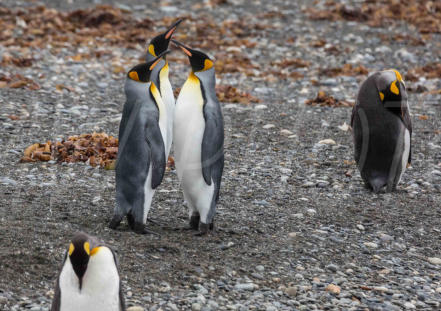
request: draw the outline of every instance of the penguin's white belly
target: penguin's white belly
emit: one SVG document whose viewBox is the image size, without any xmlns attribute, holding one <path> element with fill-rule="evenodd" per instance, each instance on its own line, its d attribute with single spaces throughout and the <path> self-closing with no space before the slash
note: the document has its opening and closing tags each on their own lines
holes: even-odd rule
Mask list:
<svg viewBox="0 0 441 311">
<path fill-rule="evenodd" d="M 213 181 L 210 186 L 206 184 L 202 174 L 201 153 L 202 143 L 205 126 L 205 121 L 202 109 L 202 97 L 195 96 L 195 92 L 185 92 L 185 85 L 177 101 L 175 111 L 174 134 L 174 148 L 176 167 L 178 175 L 180 181 L 186 198 L 191 207 L 199 211 L 202 221 L 205 221 L 207 215 L 212 201 L 214 189 Z"/>
<path fill-rule="evenodd" d="M 173 129 L 173 119 L 175 107 L 175 100 L 171 84 L 168 79 L 161 80 L 161 93 L 163 98 L 163 102 L 165 106 L 167 112 L 166 137 L 166 142 L 165 146 L 166 152 L 166 158 L 169 155 L 172 143 Z"/>
<path fill-rule="evenodd" d="M 60 311 L 94 311 L 99 310 L 120 311 L 119 292 L 119 277 L 113 255 L 107 247 L 101 247 L 97 254 L 90 257 L 88 267 L 83 277 L 82 288 L 80 292 L 79 285 L 79 281 L 73 270 L 69 257 L 67 259 L 60 275 L 59 281 L 61 301 L 60 306 Z"/>
<path fill-rule="evenodd" d="M 401 178 L 403 174 L 406 169 L 408 161 L 410 149 L 410 133 L 408 129 L 406 127 L 404 135 L 404 149 L 401 162 L 402 168 L 398 182 L 400 182 Z"/>
</svg>

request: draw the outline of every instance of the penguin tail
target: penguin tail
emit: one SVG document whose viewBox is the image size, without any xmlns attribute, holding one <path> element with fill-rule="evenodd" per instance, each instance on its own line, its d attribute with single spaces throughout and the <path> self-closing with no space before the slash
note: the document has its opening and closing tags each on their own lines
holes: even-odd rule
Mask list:
<svg viewBox="0 0 441 311">
<path fill-rule="evenodd" d="M 374 192 L 374 193 L 378 193 L 387 183 L 384 179 L 380 177 L 375 177 L 377 178 L 372 178 L 369 182 Z"/>
</svg>

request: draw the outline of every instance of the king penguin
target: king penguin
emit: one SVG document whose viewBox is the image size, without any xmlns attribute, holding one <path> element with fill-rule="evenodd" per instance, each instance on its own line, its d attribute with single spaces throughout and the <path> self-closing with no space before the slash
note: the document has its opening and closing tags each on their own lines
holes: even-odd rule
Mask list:
<svg viewBox="0 0 441 311">
<path fill-rule="evenodd" d="M 65 255 L 62 267 L 56 282 L 55 293 L 52 304 L 51 311 L 78 311 L 76 310 L 89 311 L 103 310 L 110 311 L 121 311 L 125 310 L 125 304 L 121 286 L 120 278 L 118 273 L 116 257 L 112 249 L 100 242 L 95 238 L 79 231 L 73 238 Z"/>
<path fill-rule="evenodd" d="M 172 86 L 169 80 L 169 66 L 166 57 L 164 57 L 153 70 L 152 74 L 155 75 L 159 74 L 158 88 L 160 92 L 163 101 L 165 105 L 168 117 L 167 129 L 166 156 L 167 159 L 172 145 L 173 125 L 173 118 L 175 106 L 175 98 L 173 92 Z M 146 57 L 146 62 L 149 62 L 153 60 L 159 55 L 168 49 L 169 43 L 175 30 L 182 21 L 182 18 L 172 25 L 163 33 L 153 38 L 148 46 Z"/>
<path fill-rule="evenodd" d="M 120 223 L 124 216 L 127 216 L 130 228 L 137 233 L 153 233 L 144 228 L 155 190 L 162 181 L 166 165 L 166 153 L 168 116 L 165 105 L 162 101 L 158 87 L 159 83 L 159 71 L 153 72 L 163 56 L 170 51 L 165 51 L 149 62 L 140 64 L 134 67 L 128 72 L 125 86 L 126 102 L 123 109 L 119 132 L 119 147 L 116 168 L 116 204 L 113 218 L 108 226 L 114 230 Z"/>
<path fill-rule="evenodd" d="M 192 71 L 183 86 L 177 99 L 174 122 L 174 145 L 175 163 L 178 175 L 183 191 L 185 200 L 189 207 L 190 227 L 195 230 L 199 230 L 199 235 L 203 235 L 213 228 L 213 221 L 219 194 L 224 162 L 224 153 L 223 149 L 224 137 L 224 127 L 221 107 L 215 92 L 215 76 L 214 63 L 206 54 L 188 47 L 177 41 L 172 40 L 189 58 Z"/>
<path fill-rule="evenodd" d="M 395 190 L 406 168 L 411 162 L 411 143 L 412 127 L 405 84 L 399 72 L 395 70 L 386 70 L 372 74 L 362 84 L 359 91 L 356 104 L 352 110 L 351 124 L 353 131 L 355 157 L 361 176 L 367 187 L 378 193 L 385 185 L 387 192 Z"/>
</svg>

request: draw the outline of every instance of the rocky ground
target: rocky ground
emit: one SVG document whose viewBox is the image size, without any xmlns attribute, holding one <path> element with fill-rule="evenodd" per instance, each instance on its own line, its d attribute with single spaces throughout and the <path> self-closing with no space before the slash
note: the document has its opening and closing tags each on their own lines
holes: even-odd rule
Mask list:
<svg viewBox="0 0 441 311">
<path fill-rule="evenodd" d="M 344 1 L 345 9 L 321 19 L 323 12 L 333 12 L 333 7 L 323 1 L 253 1 L 253 6 L 242 0 L 150 3 L 143 1 L 108 1 L 130 21 L 140 21 L 147 16 L 154 22 L 145 32 L 157 33 L 179 16 L 188 17 L 177 34 L 178 39 L 203 48 L 217 58 L 218 85 L 235 86 L 239 95 L 232 99 L 226 95 L 223 105 L 225 124 L 225 170 L 216 220 L 217 233 L 201 238 L 177 229 L 187 225 L 186 213 L 175 170 L 168 171 L 157 193 L 149 216 L 158 223 L 149 227 L 159 235 L 136 236 L 124 224 L 118 232 L 107 229 L 114 204 L 114 171 L 91 167 L 85 163 L 19 162 L 25 148 L 33 143 L 59 140 L 82 133 L 101 132 L 116 136 L 124 100 L 124 72 L 139 61 L 145 46 L 135 39 L 130 45 L 103 35 L 96 40 L 90 28 L 132 39 L 117 20 L 112 27 L 75 24 L 65 39 L 35 33 L 36 46 L 24 42 L 25 35 L 42 26 L 26 19 L 15 10 L 45 4 L 48 24 L 63 12 L 94 7 L 99 1 L 6 1 L 0 3 L 0 8 L 13 10 L 15 26 L 0 35 L 0 186 L 0 307 L 4 310 L 49 310 L 53 292 L 53 285 L 70 238 L 75 231 L 82 230 L 100 237 L 116 249 L 127 303 L 134 310 L 395 310 L 440 310 L 441 304 L 441 78 L 436 69 L 441 60 L 441 35 L 433 30 L 423 30 L 417 18 L 407 19 L 408 13 L 380 25 L 356 9 L 363 5 L 360 1 Z M 369 72 L 394 67 L 407 78 L 414 130 L 412 140 L 412 167 L 407 170 L 396 192 L 374 194 L 365 189 L 353 160 L 351 131 L 343 123 L 349 123 L 352 108 L 304 105 L 321 90 L 346 106 L 354 102 L 359 85 Z M 186 60 L 176 51 L 171 58 L 171 81 L 176 88 L 182 84 L 189 70 Z M 434 0 L 425 2 L 426 15 L 441 13 Z M 3 28 L 12 15 L 9 11 L 0 15 Z M 344 64 L 353 64 L 341 73 Z M 87 36 L 94 38 L 91 45 Z"/>
</svg>

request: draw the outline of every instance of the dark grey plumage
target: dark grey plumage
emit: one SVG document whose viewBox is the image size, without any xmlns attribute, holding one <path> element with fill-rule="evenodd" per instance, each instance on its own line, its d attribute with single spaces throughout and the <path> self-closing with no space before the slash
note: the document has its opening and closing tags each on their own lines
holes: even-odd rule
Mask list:
<svg viewBox="0 0 441 311">
<path fill-rule="evenodd" d="M 387 186 L 387 192 L 395 189 L 404 170 L 403 165 L 403 157 L 406 150 L 406 129 L 412 135 L 412 128 L 407 101 L 407 95 L 404 84 L 398 72 L 391 70 L 374 73 L 364 81 L 360 88 L 355 106 L 352 111 L 351 124 L 353 131 L 355 159 L 358 165 L 362 178 L 367 186 L 378 192 L 383 186 Z M 406 161 L 410 164 L 411 154 L 410 149 Z"/>
</svg>

